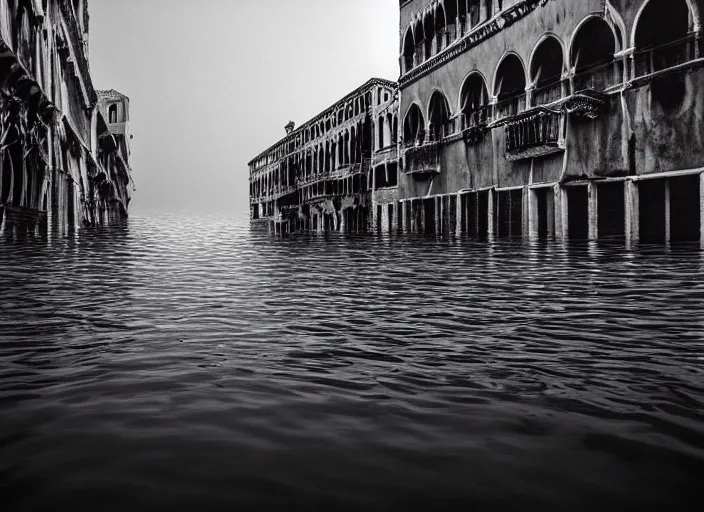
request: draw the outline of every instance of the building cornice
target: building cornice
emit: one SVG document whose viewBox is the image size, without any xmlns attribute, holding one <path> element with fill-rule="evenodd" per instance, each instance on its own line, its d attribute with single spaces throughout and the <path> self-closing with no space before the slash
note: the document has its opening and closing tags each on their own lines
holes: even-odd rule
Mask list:
<svg viewBox="0 0 704 512">
<path fill-rule="evenodd" d="M 326 116 L 332 113 L 349 100 L 362 92 L 375 86 L 385 86 L 394 89 L 398 87 L 397 83 L 389 80 L 378 78 L 372 78 L 365 83 L 354 90 L 297 128 L 285 137 L 279 140 L 259 154 L 248 163 L 250 166 L 260 158 L 268 154 L 282 144 L 294 140 L 300 134 Z"/>
<path fill-rule="evenodd" d="M 408 86 L 478 45 L 529 14 L 538 7 L 542 7 L 552 0 L 523 0 L 483 23 L 462 38 L 452 44 L 443 51 L 410 70 L 399 78 L 399 85 L 401 89 Z"/>
<path fill-rule="evenodd" d="M 86 108 L 93 108 L 97 102 L 97 94 L 94 88 L 89 70 L 88 61 L 81 43 L 83 39 L 75 14 L 71 0 L 60 0 L 59 3 L 65 28 L 69 41 L 68 46 L 71 58 L 76 65 L 78 70 L 82 92 L 86 101 Z"/>
</svg>

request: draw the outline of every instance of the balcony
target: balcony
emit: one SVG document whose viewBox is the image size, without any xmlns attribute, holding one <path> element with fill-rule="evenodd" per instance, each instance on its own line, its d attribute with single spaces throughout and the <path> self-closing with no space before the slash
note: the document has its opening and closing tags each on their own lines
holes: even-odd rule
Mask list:
<svg viewBox="0 0 704 512">
<path fill-rule="evenodd" d="M 405 174 L 423 179 L 440 173 L 440 155 L 441 143 L 437 141 L 432 142 L 427 142 L 421 145 L 407 147 L 403 154 L 403 159 L 404 163 L 403 167 Z"/>
<path fill-rule="evenodd" d="M 598 65 L 582 70 L 573 77 L 573 89 L 574 93 L 578 93 L 586 91 L 592 91 L 603 92 L 623 82 L 623 69 L 621 61 L 616 60 L 607 63 Z"/>
<path fill-rule="evenodd" d="M 696 58 L 696 49 L 697 41 L 695 33 L 690 33 L 686 37 L 660 46 L 639 51 L 634 54 L 635 72 L 636 77 L 642 77 L 684 64 Z"/>
<path fill-rule="evenodd" d="M 562 81 L 557 81 L 557 82 L 537 88 L 533 91 L 533 105 L 547 105 L 559 101 L 562 97 Z"/>
<path fill-rule="evenodd" d="M 526 109 L 526 94 L 520 94 L 497 102 L 495 106 L 495 121 L 497 121 L 515 116 Z"/>
<path fill-rule="evenodd" d="M 561 110 L 555 110 L 542 107 L 536 107 L 513 118 L 506 126 L 506 158 L 511 161 L 539 157 L 562 151 L 565 147 L 562 131 L 564 114 Z"/>
</svg>

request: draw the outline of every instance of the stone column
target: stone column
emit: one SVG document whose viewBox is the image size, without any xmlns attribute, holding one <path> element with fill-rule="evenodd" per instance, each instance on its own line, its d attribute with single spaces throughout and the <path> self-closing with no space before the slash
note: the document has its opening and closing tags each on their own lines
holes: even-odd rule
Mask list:
<svg viewBox="0 0 704 512">
<path fill-rule="evenodd" d="M 434 201 L 435 205 L 434 224 L 436 234 L 440 234 L 442 231 L 442 213 L 443 215 L 442 196 L 436 196 Z"/>
<path fill-rule="evenodd" d="M 462 194 L 458 193 L 456 196 L 456 227 L 455 227 L 457 235 L 461 235 L 463 231 L 463 218 L 466 218 L 467 216 L 465 209 L 462 205 Z"/>
<path fill-rule="evenodd" d="M 427 221 L 425 212 L 426 211 L 425 202 L 425 201 L 421 199 L 420 202 L 420 223 L 421 225 L 419 230 L 417 226 L 417 230 L 421 231 L 421 232 L 425 233 L 427 229 Z"/>
<path fill-rule="evenodd" d="M 558 184 L 556 184 L 553 189 L 553 201 L 554 209 L 553 207 L 554 219 L 554 235 L 557 240 L 566 240 L 566 232 L 563 221 L 566 220 L 566 216 L 563 211 L 563 192 L 562 187 Z"/>
<path fill-rule="evenodd" d="M 671 198 L 670 183 L 670 179 L 665 178 L 664 183 L 664 197 L 665 233 L 665 243 L 668 244 L 671 242 Z"/>
<path fill-rule="evenodd" d="M 639 192 L 637 183 L 632 180 L 627 180 L 624 185 L 625 203 L 625 230 L 627 246 L 638 243 L 640 230 L 639 221 Z"/>
<path fill-rule="evenodd" d="M 526 231 L 528 238 L 537 238 L 539 229 L 538 194 L 537 190 L 532 190 L 526 187 L 526 193 L 524 196 L 524 202 L 528 202 L 526 208 L 523 210 L 527 212 L 527 218 L 525 222 L 527 224 Z"/>
<path fill-rule="evenodd" d="M 588 238 L 591 240 L 595 240 L 599 238 L 598 229 L 598 189 L 596 184 L 590 181 L 587 186 L 588 198 Z"/>
</svg>

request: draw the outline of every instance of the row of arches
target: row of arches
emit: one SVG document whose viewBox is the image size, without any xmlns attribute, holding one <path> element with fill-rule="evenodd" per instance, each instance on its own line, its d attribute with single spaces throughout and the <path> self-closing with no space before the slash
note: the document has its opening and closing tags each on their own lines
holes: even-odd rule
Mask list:
<svg viewBox="0 0 704 512">
<path fill-rule="evenodd" d="M 397 114 L 387 113 L 388 114 L 379 116 L 376 127 L 377 136 L 376 138 L 377 150 L 396 144 L 398 140 L 398 118 Z"/>
<path fill-rule="evenodd" d="M 623 34 L 617 25 L 610 23 L 602 15 L 590 15 L 579 24 L 567 49 L 558 36 L 550 33 L 544 34 L 534 47 L 526 66 L 520 55 L 507 51 L 497 66 L 490 89 L 484 75 L 478 71 L 471 72 L 461 85 L 455 117 L 445 95 L 440 91 L 432 92 L 425 114 L 417 103 L 410 107 L 404 118 L 404 141 L 414 143 L 427 137 L 435 141 L 453 130 L 451 119 L 458 116 L 462 121 L 460 129 L 487 121 L 489 114 L 489 105 L 495 101 L 494 117 L 499 118 L 516 114 L 525 107 L 551 103 L 572 92 L 588 89 L 603 90 L 620 83 L 624 77 L 623 61 L 614 57 L 623 47 Z M 635 55 L 644 54 L 652 59 L 658 48 L 670 48 L 674 42 L 685 41 L 692 37 L 694 18 L 687 0 L 647 0 L 639 18 L 635 33 Z M 669 51 L 662 53 L 660 60 L 650 65 L 650 71 L 667 68 L 671 63 L 679 63 L 685 58 L 694 58 L 695 54 L 672 56 Z M 530 90 L 530 105 L 526 96 Z M 572 76 L 571 82 L 565 79 Z"/>
<path fill-rule="evenodd" d="M 380 85 L 375 88 L 368 90 L 363 94 L 360 93 L 357 97 L 350 99 L 320 119 L 311 123 L 293 137 L 285 140 L 279 145 L 253 162 L 253 170 L 257 170 L 263 167 L 270 165 L 316 140 L 327 136 L 333 131 L 339 130 L 339 126 L 360 116 L 366 115 L 375 104 L 379 105 L 388 101 L 393 92 L 387 85 Z"/>
<path fill-rule="evenodd" d="M 434 7 L 416 16 L 413 22 L 405 29 L 402 45 L 402 72 L 407 72 L 424 61 L 443 50 L 455 40 L 463 36 L 485 20 L 491 18 L 493 14 L 503 8 L 503 0 L 443 0 Z"/>
</svg>

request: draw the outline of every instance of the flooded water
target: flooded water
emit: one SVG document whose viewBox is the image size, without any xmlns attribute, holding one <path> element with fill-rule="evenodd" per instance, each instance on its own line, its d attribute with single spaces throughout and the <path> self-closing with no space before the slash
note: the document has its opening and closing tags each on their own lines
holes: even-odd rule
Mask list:
<svg viewBox="0 0 704 512">
<path fill-rule="evenodd" d="M 543 244 L 507 240 L 495 242 L 396 236 L 300 235 L 284 240 L 251 230 L 246 218 L 135 216 L 125 226 L 61 239 L 0 239 L 0 492 L 3 510 L 52 510 L 91 504 L 103 510 L 226 510 L 249 505 L 302 509 L 404 509 L 414 506 L 476 510 L 589 510 L 608 505 L 625 509 L 691 505 L 701 499 L 704 458 L 704 254 L 696 247 L 643 247 L 629 253 L 619 246 Z"/>
</svg>

